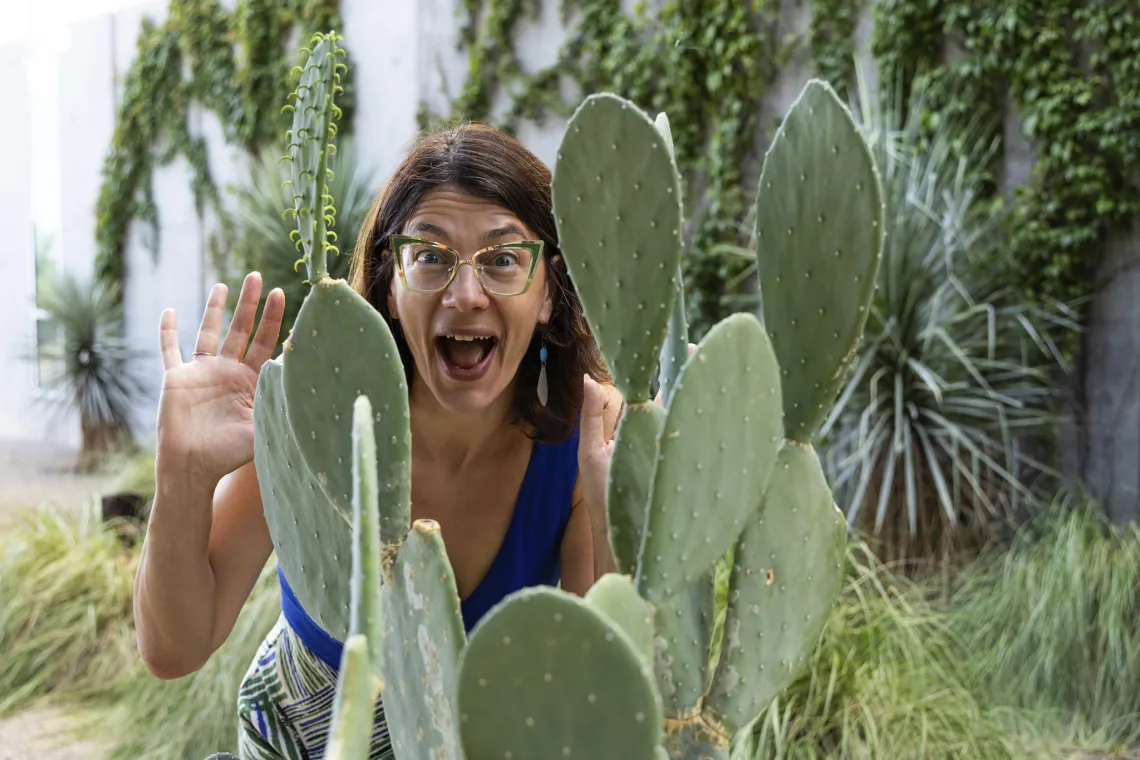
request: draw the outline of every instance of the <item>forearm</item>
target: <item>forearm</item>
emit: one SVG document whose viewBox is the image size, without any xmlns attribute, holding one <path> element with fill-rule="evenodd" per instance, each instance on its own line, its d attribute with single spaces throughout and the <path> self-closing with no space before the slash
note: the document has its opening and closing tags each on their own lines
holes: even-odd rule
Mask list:
<svg viewBox="0 0 1140 760">
<path fill-rule="evenodd" d="M 211 653 L 215 612 L 215 578 L 209 559 L 209 542 L 215 484 L 198 482 L 163 461 L 160 455 L 156 473 L 156 492 L 135 582 L 134 613 L 139 650 L 153 673 L 162 677 L 177 677 L 196 670 Z"/>
</svg>

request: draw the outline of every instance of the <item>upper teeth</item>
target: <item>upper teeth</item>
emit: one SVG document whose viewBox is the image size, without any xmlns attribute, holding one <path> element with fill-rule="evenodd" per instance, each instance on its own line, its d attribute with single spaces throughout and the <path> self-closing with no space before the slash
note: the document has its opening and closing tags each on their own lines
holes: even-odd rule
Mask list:
<svg viewBox="0 0 1140 760">
<path fill-rule="evenodd" d="M 487 339 L 491 336 L 483 336 L 461 335 L 449 335 L 445 337 L 455 340 L 460 341 L 470 341 Z"/>
</svg>

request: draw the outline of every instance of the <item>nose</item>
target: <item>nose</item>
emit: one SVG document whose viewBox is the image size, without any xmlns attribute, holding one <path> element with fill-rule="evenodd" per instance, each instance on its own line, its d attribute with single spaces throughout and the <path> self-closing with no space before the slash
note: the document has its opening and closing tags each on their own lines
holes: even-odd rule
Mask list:
<svg viewBox="0 0 1140 760">
<path fill-rule="evenodd" d="M 468 311 L 486 308 L 488 304 L 489 298 L 478 278 L 474 268 L 471 264 L 465 262 L 460 264 L 452 281 L 448 286 L 445 292 L 444 304 L 462 311 Z"/>
</svg>

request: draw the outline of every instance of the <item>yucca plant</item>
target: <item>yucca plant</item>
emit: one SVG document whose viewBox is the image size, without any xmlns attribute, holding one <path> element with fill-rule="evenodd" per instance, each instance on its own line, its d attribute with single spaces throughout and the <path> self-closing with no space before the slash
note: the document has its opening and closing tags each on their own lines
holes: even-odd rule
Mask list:
<svg viewBox="0 0 1140 760">
<path fill-rule="evenodd" d="M 58 368 L 42 377 L 43 402 L 60 411 L 76 411 L 81 429 L 80 470 L 91 470 L 104 462 L 110 455 L 134 445 L 133 406 L 147 395 L 147 388 L 134 365 L 145 353 L 132 345 L 124 333 L 121 308 L 115 287 L 96 280 L 83 280 L 67 273 L 57 278 L 50 288 L 38 298 L 38 304 L 58 330 L 59 342 L 40 347 L 37 358 L 42 365 Z"/>
<path fill-rule="evenodd" d="M 235 295 L 247 271 L 259 271 L 263 278 L 262 301 L 256 318 L 260 320 L 260 307 L 272 288 L 281 287 L 285 295 L 285 310 L 279 345 L 286 338 L 308 289 L 305 266 L 297 263 L 303 255 L 294 245 L 289 234 L 297 227 L 292 217 L 282 215 L 282 209 L 292 206 L 291 186 L 283 186 L 288 177 L 288 166 L 280 162 L 281 150 L 279 146 L 272 146 L 264 150 L 252 164 L 249 179 L 245 185 L 233 189 L 235 233 L 232 244 L 223 256 L 224 274 Z M 375 190 L 374 172 L 361 169 L 351 137 L 345 137 L 338 141 L 337 152 L 328 159 L 334 176 L 328 182 L 330 193 L 336 200 L 334 231 L 341 254 L 328 256 L 329 276 L 346 278 L 358 233 Z M 237 302 L 231 297 L 230 306 Z"/>
<path fill-rule="evenodd" d="M 1078 329 L 1073 311 L 1063 304 L 1033 305 L 1000 275 L 1005 216 L 1000 205 L 983 196 L 979 172 L 990 164 L 996 148 L 991 125 L 972 121 L 923 122 L 922 91 L 917 89 L 905 102 L 888 88 L 885 95 L 873 96 L 860 76 L 860 122 L 883 176 L 886 211 L 886 244 L 875 297 L 854 368 L 821 432 L 831 482 L 850 522 L 876 539 L 877 551 L 885 560 L 929 555 L 949 550 L 1009 517 L 1021 501 L 1033 504 L 1037 496 L 1032 479 L 1052 472 L 1025 452 L 1024 437 L 1048 431 L 1054 419 L 1052 378 L 1057 368 L 1067 369 L 1058 346 L 1060 333 Z"/>
</svg>

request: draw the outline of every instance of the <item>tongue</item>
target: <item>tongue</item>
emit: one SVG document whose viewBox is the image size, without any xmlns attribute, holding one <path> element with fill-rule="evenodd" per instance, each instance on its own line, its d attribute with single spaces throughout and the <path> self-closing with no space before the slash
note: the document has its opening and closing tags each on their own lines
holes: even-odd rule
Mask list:
<svg viewBox="0 0 1140 760">
<path fill-rule="evenodd" d="M 445 356 L 452 364 L 462 369 L 470 369 L 477 365 L 482 358 L 488 342 L 484 340 L 461 341 L 448 338 L 443 340 Z"/>
</svg>

